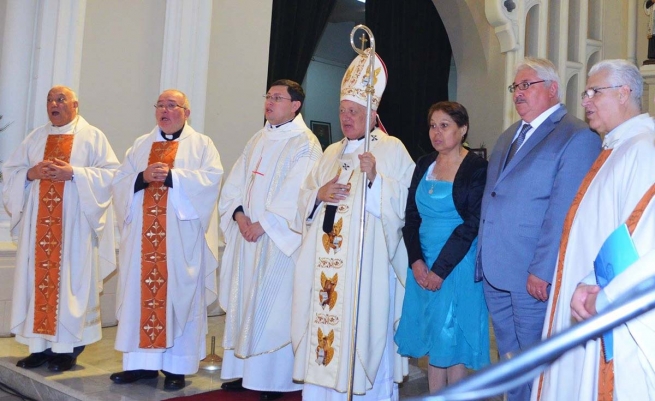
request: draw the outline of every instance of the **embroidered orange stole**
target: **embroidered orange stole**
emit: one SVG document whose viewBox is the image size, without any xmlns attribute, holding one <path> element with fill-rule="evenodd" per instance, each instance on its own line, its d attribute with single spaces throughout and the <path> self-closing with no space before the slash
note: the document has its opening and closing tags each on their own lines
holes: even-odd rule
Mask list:
<svg viewBox="0 0 655 401">
<path fill-rule="evenodd" d="M 35 263 L 35 295 L 33 332 L 38 334 L 55 335 L 56 333 L 59 296 L 59 289 L 63 234 L 62 216 L 65 182 L 45 180 L 41 179 L 39 183 L 38 208 L 36 223 Z M 56 158 L 69 163 L 75 135 L 48 135 L 42 160 L 52 160 Z"/>
<path fill-rule="evenodd" d="M 144 191 L 141 261 L 141 307 L 139 348 L 166 348 L 166 316 L 167 282 L 168 278 L 166 257 L 166 221 L 168 189 L 163 182 L 151 182 Z M 164 142 L 154 142 L 149 156 L 148 165 L 159 162 L 165 163 L 172 169 L 179 142 L 175 141 L 166 141 Z"/>
<path fill-rule="evenodd" d="M 558 261 L 556 273 L 551 295 L 553 302 L 548 322 L 549 326 L 547 337 L 552 336 L 552 327 L 555 313 L 559 298 L 562 281 L 565 256 L 572 224 L 581 202 L 588 189 L 588 188 L 602 166 L 611 154 L 612 149 L 605 149 L 600 153 L 583 180 L 574 198 L 565 218 L 564 222 L 563 231 L 560 243 Z M 540 376 L 537 395 L 537 400 L 541 400 L 541 394 L 544 377 L 543 372 Z"/>
</svg>

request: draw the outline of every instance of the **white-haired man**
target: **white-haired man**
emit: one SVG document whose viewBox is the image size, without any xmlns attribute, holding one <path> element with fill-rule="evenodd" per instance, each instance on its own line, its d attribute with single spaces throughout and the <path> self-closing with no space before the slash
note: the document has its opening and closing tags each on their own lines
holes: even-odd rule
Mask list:
<svg viewBox="0 0 655 401">
<path fill-rule="evenodd" d="M 402 143 L 379 128 L 372 127 L 370 149 L 364 153 L 367 114 L 365 85 L 369 78 L 367 72 L 368 58 L 360 55 L 351 63 L 341 83 L 340 122 L 345 138 L 327 148 L 318 164 L 301 189 L 301 198 L 306 210 L 302 217 L 310 222 L 296 266 L 292 320 L 292 339 L 296 355 L 293 379 L 304 382 L 303 398 L 307 400 L 338 400 L 346 398 L 351 350 L 350 340 L 355 328 L 352 324 L 353 312 L 357 300 L 353 298 L 359 257 L 358 231 L 361 213 L 366 213 L 366 224 L 363 242 L 363 259 L 361 263 L 361 285 L 353 391 L 356 400 L 395 400 L 398 396 L 398 387 L 394 382 L 402 381 L 401 363 L 393 342 L 393 324 L 397 319 L 404 294 L 403 285 L 407 268 L 407 252 L 401 239 L 406 201 L 414 164 Z M 386 83 L 386 71 L 381 59 L 376 55 L 374 84 L 375 88 L 370 121 L 376 121 L 376 111 Z M 361 210 L 360 197 L 364 187 L 369 187 L 365 210 Z"/>
<path fill-rule="evenodd" d="M 611 254 L 609 245 L 605 245 L 610 235 L 635 234 L 636 256 L 645 255 L 653 246 L 652 218 L 646 215 L 646 226 L 636 224 L 640 217 L 632 214 L 655 180 L 655 125 L 648 113 L 641 114 L 642 78 L 636 66 L 624 60 L 605 60 L 592 67 L 582 99 L 590 127 L 603 136 L 603 150 L 583 181 L 566 217 L 552 293 L 544 326 L 544 338 L 570 327 L 572 318 L 580 320 L 589 317 L 626 288 L 625 281 L 637 276 L 630 268 L 607 285 L 607 293 L 594 284 L 605 284 L 599 261 Z M 641 325 L 636 321 L 614 331 L 615 339 L 613 348 L 606 351 L 614 354 L 614 369 L 601 352 L 601 340 L 593 340 L 568 352 L 536 381 L 532 399 L 545 400 L 609 400 L 614 396 L 620 399 L 653 399 L 653 379 L 652 364 L 649 368 L 650 375 L 643 374 L 644 370 L 634 368 L 643 360 L 629 332 L 629 328 Z M 626 233 L 617 231 L 624 223 L 628 223 Z M 652 329 L 649 344 L 652 350 Z"/>
<path fill-rule="evenodd" d="M 546 308 L 564 217 L 584 176 L 600 151 L 600 140 L 585 123 L 568 113 L 565 106 L 560 103 L 561 91 L 556 68 L 549 60 L 527 58 L 517 66 L 514 82 L 509 88 L 517 112 L 521 119 L 506 130 L 499 138 L 490 157 L 481 211 L 476 272 L 477 279 L 482 278 L 485 297 L 493 325 L 499 352 L 502 358 L 527 348 L 540 340 Z M 529 399 L 531 383 L 508 390 L 508 401 L 525 401 Z"/>
</svg>

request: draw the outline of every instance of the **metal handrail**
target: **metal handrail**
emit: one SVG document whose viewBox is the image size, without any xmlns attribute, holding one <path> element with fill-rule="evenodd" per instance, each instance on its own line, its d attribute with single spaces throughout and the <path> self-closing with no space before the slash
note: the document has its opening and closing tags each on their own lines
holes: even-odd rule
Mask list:
<svg viewBox="0 0 655 401">
<path fill-rule="evenodd" d="M 633 290 L 619 298 L 606 311 L 555 335 L 548 339 L 537 344 L 532 347 L 494 365 L 488 366 L 475 374 L 433 395 L 409 398 L 415 401 L 445 401 L 478 400 L 495 396 L 533 379 L 567 351 L 588 341 L 599 337 L 604 333 L 618 326 L 655 308 L 655 276 L 637 285 Z"/>
</svg>

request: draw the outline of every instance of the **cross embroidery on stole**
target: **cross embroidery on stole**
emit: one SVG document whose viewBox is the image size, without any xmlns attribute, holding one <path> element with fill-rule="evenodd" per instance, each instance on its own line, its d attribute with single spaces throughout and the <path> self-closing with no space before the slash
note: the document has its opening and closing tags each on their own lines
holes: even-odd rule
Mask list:
<svg viewBox="0 0 655 401">
<path fill-rule="evenodd" d="M 151 182 L 144 191 L 141 260 L 141 307 L 139 348 L 166 348 L 166 320 L 167 283 L 168 279 L 166 255 L 166 221 L 168 189 L 163 182 Z M 175 141 L 166 141 L 162 142 L 154 142 L 149 156 L 148 165 L 159 162 L 165 163 L 172 169 L 177 151 L 179 142 Z"/>
<path fill-rule="evenodd" d="M 35 295 L 33 333 L 55 335 L 57 326 L 59 295 L 60 269 L 61 264 L 63 233 L 63 227 L 62 223 L 65 182 L 61 181 L 52 181 L 42 179 L 39 183 L 38 209 L 36 222 L 35 265 Z M 66 135 L 49 135 L 46 142 L 43 160 L 52 160 L 56 158 L 69 163 L 74 139 L 74 135 L 68 134 Z"/>
</svg>

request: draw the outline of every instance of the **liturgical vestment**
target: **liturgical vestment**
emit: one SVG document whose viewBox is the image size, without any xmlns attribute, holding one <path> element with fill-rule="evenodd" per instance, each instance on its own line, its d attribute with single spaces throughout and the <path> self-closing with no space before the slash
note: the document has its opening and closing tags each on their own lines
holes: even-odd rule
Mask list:
<svg viewBox="0 0 655 401">
<path fill-rule="evenodd" d="M 30 133 L 3 165 L 3 197 L 5 206 L 10 216 L 10 227 L 13 238 L 17 240 L 17 250 L 12 303 L 11 332 L 16 334 L 16 340 L 29 346 L 31 352 L 40 352 L 49 348 L 58 353 L 71 353 L 74 347 L 90 344 L 101 339 L 101 327 L 99 295 L 102 290 L 103 281 L 116 267 L 113 216 L 110 187 L 112 178 L 119 163 L 107 139 L 101 130 L 91 126 L 83 117 L 79 116 L 66 126 L 56 127 L 48 123 Z M 37 242 L 42 245 L 57 243 L 61 248 L 58 303 L 56 314 L 56 329 L 54 334 L 38 334 L 34 332 L 35 278 L 35 249 Z M 73 142 L 69 162 L 73 169 L 74 180 L 63 182 L 63 194 L 43 194 L 39 192 L 41 180 L 27 181 L 27 170 L 44 159 L 44 150 L 49 136 L 59 136 L 72 135 Z M 62 206 L 62 237 L 50 241 L 37 237 L 36 227 L 40 198 L 52 206 Z"/>
<path fill-rule="evenodd" d="M 206 356 L 207 308 L 217 297 L 216 271 L 218 267 L 217 253 L 219 244 L 217 202 L 223 170 L 219 154 L 210 138 L 197 132 L 187 124 L 176 141 L 177 148 L 171 170 L 172 187 L 168 188 L 167 201 L 165 205 L 165 233 L 147 231 L 146 235 L 156 234 L 165 241 L 165 263 L 167 274 L 164 318 L 154 326 L 163 327 L 165 342 L 163 347 L 143 348 L 141 330 L 156 330 L 142 324 L 142 283 L 150 285 L 154 282 L 160 285 L 164 281 L 157 277 L 142 279 L 142 258 L 150 258 L 150 254 L 142 255 L 142 246 L 144 213 L 143 208 L 145 190 L 135 191 L 135 182 L 140 172 L 146 170 L 152 148 L 164 140 L 158 127 L 148 134 L 139 137 L 127 152 L 112 184 L 118 225 L 120 232 L 119 279 L 117 295 L 117 317 L 119 321 L 115 346 L 118 351 L 124 352 L 123 365 L 124 370 L 144 369 L 165 371 L 176 374 L 191 374 L 197 371 L 200 360 Z"/>
<path fill-rule="evenodd" d="M 355 268 L 358 264 L 359 250 L 358 241 L 361 191 L 368 183 L 360 172 L 358 155 L 364 152 L 364 140 L 343 140 L 327 148 L 318 165 L 301 190 L 302 204 L 307 208 L 303 218 L 310 217 L 311 222 L 304 237 L 295 274 L 292 321 L 292 338 L 295 354 L 294 379 L 305 383 L 303 394 L 304 399 L 325 399 L 344 398 L 348 382 L 348 370 L 354 299 Z M 366 207 L 367 217 L 364 235 L 363 261 L 361 271 L 361 283 L 354 383 L 354 394 L 370 399 L 390 399 L 398 390 L 392 381 L 401 382 L 407 366 L 396 352 L 392 337 L 401 312 L 407 266 L 407 255 L 401 233 L 408 190 L 415 165 L 400 141 L 378 129 L 371 132 L 370 152 L 375 156 L 377 174 L 368 194 Z M 320 204 L 313 210 L 318 189 L 337 175 L 341 184 L 350 184 L 350 196 L 339 204 L 331 205 Z M 329 206 L 335 206 L 332 224 L 324 224 Z M 376 381 L 380 370 L 385 377 Z"/>
<path fill-rule="evenodd" d="M 290 334 L 291 302 L 294 267 L 302 237 L 300 231 L 294 231 L 292 226 L 297 219 L 299 188 L 322 154 L 320 145 L 316 137 L 306 126 L 300 114 L 291 121 L 276 127 L 268 123 L 252 137 L 233 167 L 223 189 L 219 205 L 222 228 L 225 234 L 226 246 L 222 261 L 219 297 L 221 306 L 226 312 L 225 334 L 223 339 L 224 359 L 221 375 L 222 379 L 243 378 L 243 385 L 247 388 L 262 391 L 288 391 L 299 390 L 301 386 L 292 382 L 293 355 Z M 259 222 L 265 232 L 256 242 L 249 242 L 244 239 L 233 216 L 239 205 L 252 223 Z"/>
<path fill-rule="evenodd" d="M 642 114 L 625 121 L 607 134 L 604 139 L 602 152 L 587 176 L 592 179 L 585 191 L 584 181 L 566 218 L 559 255 L 545 320 L 543 336 L 548 337 L 570 327 L 572 323 L 570 304 L 575 287 L 594 270 L 593 263 L 604 241 L 618 226 L 624 223 L 648 188 L 655 182 L 655 124 L 649 114 Z M 537 377 L 533 386 L 532 399 L 554 401 L 567 399 L 584 400 L 595 400 L 598 390 L 598 368 L 600 360 L 600 340 L 594 340 L 569 351 L 554 363 L 541 377 Z"/>
</svg>

